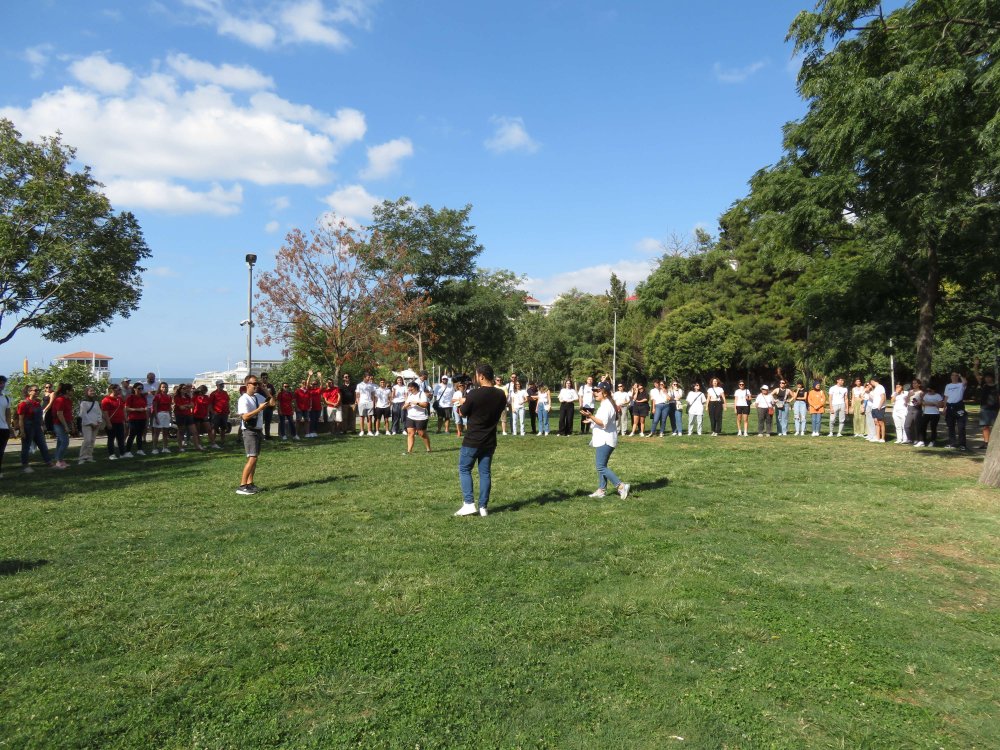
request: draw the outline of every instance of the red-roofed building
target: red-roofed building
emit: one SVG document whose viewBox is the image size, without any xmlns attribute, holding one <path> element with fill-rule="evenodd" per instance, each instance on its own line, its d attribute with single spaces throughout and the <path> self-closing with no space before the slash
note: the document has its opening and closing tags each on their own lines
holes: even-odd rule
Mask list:
<svg viewBox="0 0 1000 750">
<path fill-rule="evenodd" d="M 76 364 L 82 364 L 90 368 L 96 378 L 110 379 L 110 360 L 114 359 L 108 355 L 94 352 L 84 351 L 79 351 L 56 358 L 56 363 L 61 365 Z"/>
</svg>

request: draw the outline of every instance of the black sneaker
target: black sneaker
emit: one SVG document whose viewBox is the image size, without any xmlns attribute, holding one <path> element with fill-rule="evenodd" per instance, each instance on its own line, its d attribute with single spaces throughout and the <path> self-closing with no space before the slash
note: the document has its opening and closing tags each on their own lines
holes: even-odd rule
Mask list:
<svg viewBox="0 0 1000 750">
<path fill-rule="evenodd" d="M 251 494 L 255 494 L 261 491 L 260 488 L 255 485 L 256 484 L 250 483 L 252 484 L 246 485 L 247 489 L 251 491 Z"/>
<path fill-rule="evenodd" d="M 236 489 L 236 494 L 243 495 L 251 495 L 255 492 L 250 485 L 241 485 Z"/>
</svg>

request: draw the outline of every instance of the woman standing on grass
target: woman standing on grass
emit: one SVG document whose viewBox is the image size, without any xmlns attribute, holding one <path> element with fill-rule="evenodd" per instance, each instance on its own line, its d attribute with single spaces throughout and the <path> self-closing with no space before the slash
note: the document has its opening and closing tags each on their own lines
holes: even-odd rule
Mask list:
<svg viewBox="0 0 1000 750">
<path fill-rule="evenodd" d="M 78 457 L 78 465 L 87 462 L 94 462 L 93 452 L 98 432 L 103 423 L 103 417 L 100 402 L 96 395 L 96 389 L 92 386 L 87 386 L 85 393 L 79 404 L 79 415 L 81 423 L 81 431 L 83 440 Z"/>
<path fill-rule="evenodd" d="M 403 434 L 403 405 L 405 402 L 408 394 L 408 390 L 401 376 L 397 376 L 392 387 L 391 410 L 391 415 L 390 434 Z"/>
<path fill-rule="evenodd" d="M 0 478 L 2 478 L 2 468 L 3 458 L 10 435 L 11 413 L 11 402 L 4 392 L 6 386 L 7 380 L 6 376 L 0 375 Z"/>
<path fill-rule="evenodd" d="M 56 445 L 54 455 L 55 467 L 61 469 L 69 468 L 64 459 L 69 446 L 70 438 L 73 431 L 74 419 L 71 396 L 73 388 L 72 384 L 60 383 L 52 401 L 51 411 L 53 415 L 53 429 L 56 436 Z"/>
<path fill-rule="evenodd" d="M 945 398 L 929 382 L 925 387 L 922 399 L 921 440 L 915 444 L 915 447 L 934 447 L 937 436 L 937 431 L 940 418 L 940 411 Z M 930 435 L 928 440 L 928 428 L 930 428 Z"/>
<path fill-rule="evenodd" d="M 21 465 L 25 473 L 30 473 L 34 470 L 29 466 L 29 456 L 32 445 L 36 446 L 44 462 L 49 466 L 53 466 L 43 433 L 43 408 L 38 399 L 38 386 L 27 386 L 23 400 L 18 404 L 17 411 L 21 440 Z"/>
<path fill-rule="evenodd" d="M 465 402 L 466 396 L 466 383 L 460 380 L 455 383 L 455 390 L 452 399 L 452 410 L 453 421 L 456 428 L 456 436 L 461 438 L 463 429 L 466 425 L 467 421 L 460 411 L 460 406 Z"/>
<path fill-rule="evenodd" d="M 128 426 L 128 435 L 125 448 L 126 458 L 132 454 L 133 443 L 136 448 L 135 455 L 144 456 L 144 439 L 146 428 L 147 403 L 143 390 L 143 383 L 136 383 L 131 388 L 131 393 L 125 398 L 125 407 Z"/>
<path fill-rule="evenodd" d="M 431 447 L 427 429 L 429 417 L 429 401 L 426 393 L 422 392 L 416 381 L 412 381 L 408 386 L 408 394 L 404 404 L 404 408 L 406 415 L 405 425 L 407 437 L 407 455 L 412 454 L 416 435 L 422 439 L 427 452 L 431 452 Z"/>
<path fill-rule="evenodd" d="M 550 424 L 549 413 L 551 409 L 551 394 L 548 388 L 545 384 L 540 384 L 538 388 L 537 399 L 537 410 L 538 430 L 537 434 L 540 436 L 548 436 L 550 432 Z"/>
<path fill-rule="evenodd" d="M 907 435 L 905 427 L 908 408 L 906 393 L 904 392 L 902 383 L 897 383 L 895 387 L 895 391 L 892 398 L 892 415 L 895 428 L 896 438 L 894 442 L 897 444 L 902 444 L 907 442 Z"/>
<path fill-rule="evenodd" d="M 629 493 L 630 485 L 621 481 L 617 475 L 608 467 L 609 458 L 617 445 L 617 420 L 619 415 L 612 399 L 610 387 L 607 383 L 601 383 L 594 387 L 594 393 L 597 409 L 594 413 L 581 409 L 581 413 L 592 425 L 590 445 L 595 448 L 595 463 L 598 475 L 598 489 L 589 496 L 595 498 L 605 497 L 608 483 L 615 487 L 622 500 L 626 499 Z"/>
<path fill-rule="evenodd" d="M 820 436 L 822 417 L 824 413 L 827 400 L 826 394 L 822 389 L 820 380 L 815 380 L 812 388 L 808 393 L 806 399 L 812 424 L 812 436 Z"/>
<path fill-rule="evenodd" d="M 572 435 L 575 406 L 578 396 L 571 379 L 567 379 L 559 393 L 558 398 L 560 403 L 559 424 L 558 436 L 568 436 Z"/>
<path fill-rule="evenodd" d="M 633 417 L 632 430 L 629 436 L 634 436 L 638 427 L 640 437 L 646 437 L 644 431 L 646 418 L 649 416 L 649 397 L 642 383 L 636 383 L 633 401 Z"/>
<path fill-rule="evenodd" d="M 107 447 L 109 460 L 117 460 L 125 455 L 125 401 L 122 397 L 120 385 L 115 384 L 108 387 L 106 396 L 102 399 L 101 406 L 104 419 L 104 424 L 107 434 Z"/>
<path fill-rule="evenodd" d="M 162 453 L 170 454 L 170 450 L 168 446 L 168 431 L 171 425 L 171 412 L 173 400 L 169 392 L 169 384 L 161 381 L 152 402 L 153 421 L 152 430 L 152 454 L 156 455 L 161 452 L 158 448 L 158 444 L 161 434 L 163 442 Z"/>
<path fill-rule="evenodd" d="M 807 400 L 808 392 L 804 385 L 803 381 L 799 380 L 796 384 L 793 394 L 793 403 L 794 415 L 795 435 L 804 435 L 805 433 L 807 418 Z"/>
<path fill-rule="evenodd" d="M 866 388 L 861 377 L 855 378 L 851 393 L 852 430 L 854 435 L 860 437 L 865 437 L 867 434 L 867 430 L 861 428 L 865 423 L 865 415 L 864 404 L 866 393 Z"/>
<path fill-rule="evenodd" d="M 702 392 L 700 382 L 695 382 L 692 386 L 692 390 L 687 394 L 686 399 L 688 415 L 688 435 L 691 436 L 696 428 L 699 437 L 702 433 L 703 419 L 706 401 L 706 395 Z"/>
<path fill-rule="evenodd" d="M 721 385 L 720 379 L 716 377 L 711 379 L 711 384 L 706 393 L 711 428 L 713 437 L 722 434 L 722 425 L 726 402 L 725 392 Z"/>
</svg>

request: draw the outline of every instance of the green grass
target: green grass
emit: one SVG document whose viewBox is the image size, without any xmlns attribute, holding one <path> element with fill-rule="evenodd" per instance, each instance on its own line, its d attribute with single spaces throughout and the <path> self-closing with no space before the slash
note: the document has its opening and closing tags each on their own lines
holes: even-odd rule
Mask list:
<svg viewBox="0 0 1000 750">
<path fill-rule="evenodd" d="M 254 748 L 258 747 L 561 748 L 996 748 L 1000 734 L 1000 494 L 975 484 L 982 459 L 845 438 L 672 438 L 623 441 L 611 464 L 635 488 L 629 501 L 587 499 L 597 482 L 586 438 L 500 438 L 490 518 L 457 518 L 457 439 L 432 436 L 435 453 L 401 456 L 399 439 L 365 438 L 265 446 L 256 482 L 267 491 L 250 498 L 233 494 L 243 460 L 237 453 L 165 456 L 21 476 L 11 461 L 0 488 L 0 748 Z"/>
</svg>

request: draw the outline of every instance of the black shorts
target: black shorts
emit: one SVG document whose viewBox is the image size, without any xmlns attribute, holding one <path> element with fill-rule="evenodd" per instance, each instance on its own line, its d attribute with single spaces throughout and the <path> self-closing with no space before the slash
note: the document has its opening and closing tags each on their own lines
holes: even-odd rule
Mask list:
<svg viewBox="0 0 1000 750">
<path fill-rule="evenodd" d="M 750 415 L 750 406 L 736 406 L 736 414 L 741 415 Z"/>
<path fill-rule="evenodd" d="M 885 408 L 871 410 L 871 415 L 874 420 L 880 421 L 884 421 L 885 415 Z"/>
<path fill-rule="evenodd" d="M 451 406 L 443 407 L 445 406 L 435 405 L 434 409 L 439 419 L 450 419 L 452 415 L 452 410 Z"/>
<path fill-rule="evenodd" d="M 189 415 L 175 415 L 175 422 L 178 427 L 188 427 L 194 424 L 193 416 Z"/>
<path fill-rule="evenodd" d="M 229 421 L 228 415 L 215 413 L 211 415 L 211 424 L 215 429 L 224 430 Z"/>
<path fill-rule="evenodd" d="M 428 420 L 413 420 L 406 417 L 404 425 L 406 429 L 413 429 L 416 431 L 425 431 L 427 428 Z"/>
<path fill-rule="evenodd" d="M 377 407 L 374 410 L 374 417 L 376 421 L 384 419 L 389 419 L 391 415 L 391 409 L 387 407 L 383 408 Z"/>
</svg>

